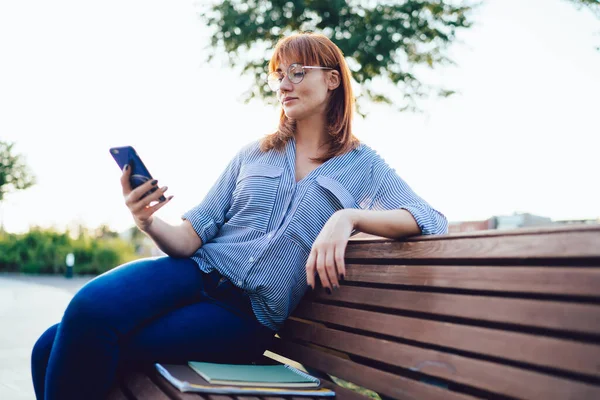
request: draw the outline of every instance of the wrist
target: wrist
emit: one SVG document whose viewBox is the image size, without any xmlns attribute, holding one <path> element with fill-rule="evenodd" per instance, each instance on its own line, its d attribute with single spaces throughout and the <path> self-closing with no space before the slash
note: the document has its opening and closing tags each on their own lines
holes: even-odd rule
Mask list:
<svg viewBox="0 0 600 400">
<path fill-rule="evenodd" d="M 153 218 L 152 216 L 145 221 L 144 221 L 137 224 L 139 229 L 142 231 L 147 233 L 149 230 L 153 222 Z"/>
<path fill-rule="evenodd" d="M 353 230 L 357 229 L 359 224 L 360 216 L 362 210 L 354 209 L 344 209 L 340 211 L 343 215 L 349 222 L 352 226 Z"/>
</svg>

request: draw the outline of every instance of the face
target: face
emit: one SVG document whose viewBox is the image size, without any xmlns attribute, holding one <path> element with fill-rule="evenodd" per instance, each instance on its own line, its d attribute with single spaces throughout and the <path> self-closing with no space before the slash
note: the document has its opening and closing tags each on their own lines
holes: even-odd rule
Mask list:
<svg viewBox="0 0 600 400">
<path fill-rule="evenodd" d="M 281 63 L 276 71 L 282 71 L 286 75 L 281 82 L 280 88 L 277 92 L 278 101 L 282 104 L 283 109 L 287 117 L 298 121 L 306 118 L 325 113 L 329 99 L 329 92 L 339 86 L 338 72 L 334 70 L 305 69 L 305 74 L 303 80 L 299 83 L 292 83 L 287 76 L 288 63 Z"/>
</svg>

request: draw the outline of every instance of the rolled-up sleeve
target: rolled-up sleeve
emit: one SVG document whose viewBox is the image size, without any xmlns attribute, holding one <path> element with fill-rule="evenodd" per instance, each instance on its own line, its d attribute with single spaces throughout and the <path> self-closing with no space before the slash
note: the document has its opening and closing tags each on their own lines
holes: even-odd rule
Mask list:
<svg viewBox="0 0 600 400">
<path fill-rule="evenodd" d="M 423 235 L 444 234 L 448 232 L 448 225 L 447 218 L 440 212 L 431 207 L 428 203 L 418 196 L 399 175 L 394 170 L 389 169 L 382 178 L 374 197 L 371 209 L 378 210 L 405 209 L 411 213 L 418 225 Z"/>
<path fill-rule="evenodd" d="M 235 188 L 238 175 L 242 161 L 241 151 L 233 158 L 217 180 L 201 203 L 183 214 L 182 219 L 188 220 L 204 244 L 210 241 L 218 232 L 225 221 L 225 217 L 231 205 L 232 194 Z"/>
</svg>

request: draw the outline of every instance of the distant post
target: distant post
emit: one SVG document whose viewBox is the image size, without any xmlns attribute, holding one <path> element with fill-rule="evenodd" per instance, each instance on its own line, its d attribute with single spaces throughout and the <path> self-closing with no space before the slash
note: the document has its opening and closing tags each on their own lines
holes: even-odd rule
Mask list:
<svg viewBox="0 0 600 400">
<path fill-rule="evenodd" d="M 66 265 L 65 278 L 69 279 L 73 277 L 73 267 L 75 262 L 75 258 L 73 253 L 69 253 L 66 257 Z"/>
</svg>

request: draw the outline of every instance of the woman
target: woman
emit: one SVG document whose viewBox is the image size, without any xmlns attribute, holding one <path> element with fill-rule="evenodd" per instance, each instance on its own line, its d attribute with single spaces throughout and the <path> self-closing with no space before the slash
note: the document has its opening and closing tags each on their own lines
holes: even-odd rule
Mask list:
<svg viewBox="0 0 600 400">
<path fill-rule="evenodd" d="M 142 363 L 158 362 L 181 363 L 191 360 L 219 362 L 248 362 L 259 357 L 310 286 L 314 289 L 317 278 L 328 293 L 338 289 L 346 271 L 343 258 L 347 241 L 354 230 L 392 238 L 421 234 L 439 234 L 447 232 L 446 218 L 416 195 L 398 175 L 370 148 L 360 143 L 352 134 L 351 122 L 354 105 L 349 70 L 339 48 L 323 35 L 303 33 L 280 40 L 270 61 L 268 82 L 282 105 L 279 128 L 276 132 L 243 148 L 232 160 L 203 201 L 184 215 L 181 225 L 171 226 L 152 215 L 172 199 L 151 206 L 166 190 L 165 186 L 146 198 L 140 199 L 157 181 L 148 182 L 133 191 L 129 184 L 129 168 L 125 168 L 121 180 L 125 201 L 138 227 L 150 236 L 169 257 L 136 261 L 116 268 L 92 280 L 77 293 L 69 305 L 61 322 L 44 333 L 33 348 L 32 373 L 37 399 L 101 399 L 107 396 L 119 369 Z"/>
</svg>

